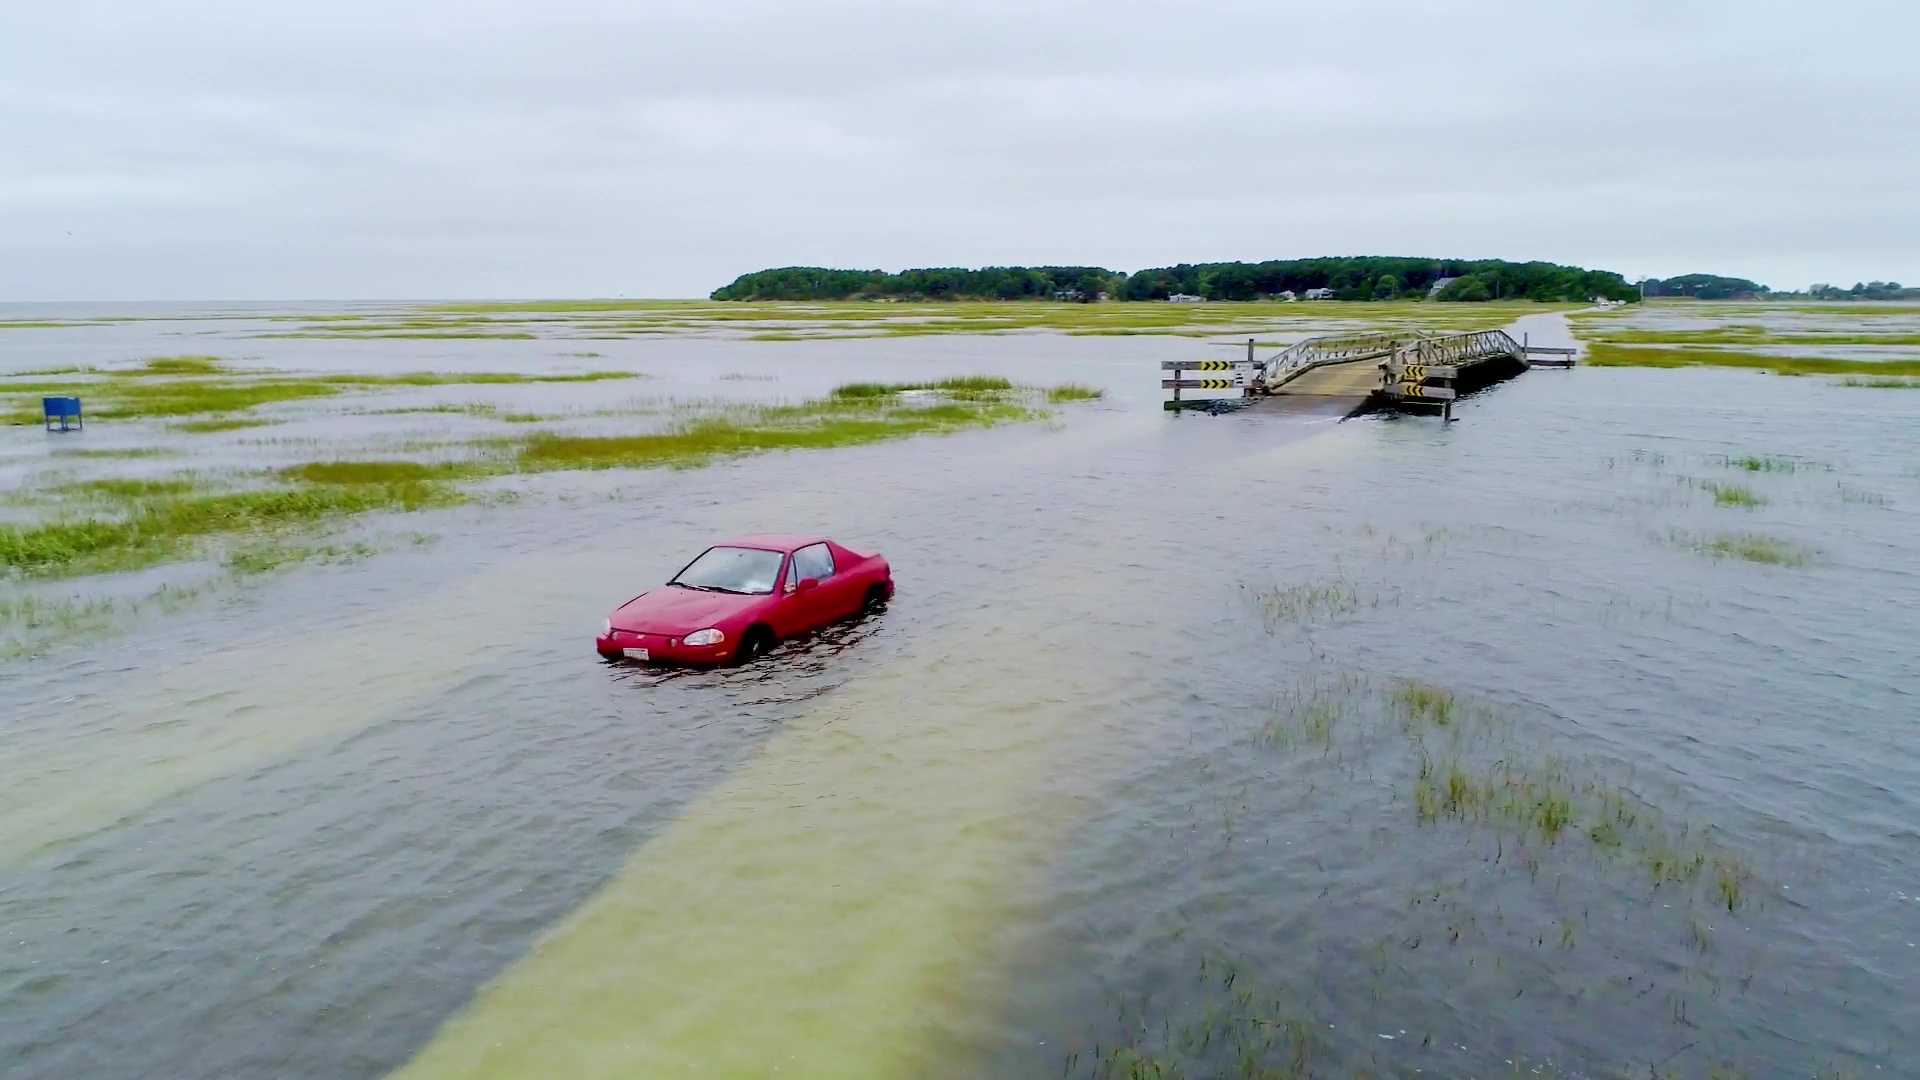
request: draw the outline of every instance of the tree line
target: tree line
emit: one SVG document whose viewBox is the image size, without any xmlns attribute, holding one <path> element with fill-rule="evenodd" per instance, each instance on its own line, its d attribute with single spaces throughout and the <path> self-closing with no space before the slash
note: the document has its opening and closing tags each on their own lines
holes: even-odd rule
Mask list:
<svg viewBox="0 0 1920 1080">
<path fill-rule="evenodd" d="M 1637 283 L 1646 297 L 1684 297 L 1706 300 L 1732 300 L 1765 298 L 1771 291 L 1769 287 L 1746 279 L 1696 273 L 1665 279 L 1650 278 Z"/>
<path fill-rule="evenodd" d="M 1125 273 L 1097 267 L 1009 267 L 913 269 L 897 272 L 806 267 L 775 268 L 744 274 L 711 294 L 714 300 L 946 300 L 951 299 L 1096 301 L 1100 299 L 1151 301 L 1182 295 L 1225 302 L 1283 297 L 1287 292 L 1303 298 L 1309 290 L 1328 290 L 1327 298 L 1341 300 L 1433 299 L 1447 301 L 1514 299 L 1547 301 L 1636 300 L 1640 293 L 1619 274 L 1551 263 L 1374 256 L 1183 264 Z"/>
</svg>

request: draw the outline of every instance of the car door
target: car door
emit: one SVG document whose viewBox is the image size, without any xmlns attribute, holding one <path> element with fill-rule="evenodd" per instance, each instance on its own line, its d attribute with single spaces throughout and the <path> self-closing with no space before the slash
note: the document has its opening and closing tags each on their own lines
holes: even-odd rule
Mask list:
<svg viewBox="0 0 1920 1080">
<path fill-rule="evenodd" d="M 810 579 L 818 583 L 813 588 L 794 591 L 788 595 L 788 603 L 793 605 L 804 629 L 814 629 L 836 619 L 840 613 L 837 609 L 841 582 L 835 580 L 835 567 L 832 555 L 825 543 L 800 548 L 793 552 L 789 569 L 789 584 L 797 587 L 800 581 Z"/>
</svg>

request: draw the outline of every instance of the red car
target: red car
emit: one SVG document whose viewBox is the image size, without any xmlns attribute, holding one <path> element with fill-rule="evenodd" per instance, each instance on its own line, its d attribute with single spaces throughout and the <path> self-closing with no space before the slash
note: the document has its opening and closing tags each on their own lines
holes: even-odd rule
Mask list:
<svg viewBox="0 0 1920 1080">
<path fill-rule="evenodd" d="M 885 604 L 895 591 L 888 562 L 879 555 L 862 555 L 823 537 L 762 535 L 710 546 L 662 587 L 635 597 L 612 612 L 595 644 L 602 657 L 704 665 L 747 661 L 768 651 L 776 642 Z"/>
</svg>

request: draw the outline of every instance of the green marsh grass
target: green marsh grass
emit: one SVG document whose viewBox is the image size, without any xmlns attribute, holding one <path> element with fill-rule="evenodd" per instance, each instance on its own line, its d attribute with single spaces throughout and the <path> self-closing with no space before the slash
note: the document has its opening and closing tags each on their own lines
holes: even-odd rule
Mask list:
<svg viewBox="0 0 1920 1080">
<path fill-rule="evenodd" d="M 319 484 L 399 484 L 422 483 L 445 475 L 445 471 L 423 463 L 406 460 L 382 460 L 378 461 L 332 461 L 307 463 L 282 470 L 282 475 L 290 480 Z"/>
<path fill-rule="evenodd" d="M 1889 389 L 1920 389 L 1920 378 L 1878 377 L 1851 377 L 1835 381 L 1833 385 L 1850 388 Z"/>
<path fill-rule="evenodd" d="M 1362 606 L 1362 599 L 1356 586 L 1351 581 L 1339 580 L 1303 583 L 1256 590 L 1252 593 L 1252 599 L 1270 631 L 1282 624 L 1302 622 L 1321 617 L 1332 617 L 1354 613 Z"/>
<path fill-rule="evenodd" d="M 217 418 L 176 422 L 169 426 L 175 430 L 196 434 L 217 433 L 278 424 L 278 420 L 259 418 Z"/>
<path fill-rule="evenodd" d="M 1595 366 L 1614 366 L 1670 368 L 1708 366 L 1770 371 L 1782 375 L 1863 375 L 1887 377 L 1920 375 L 1920 358 L 1881 360 L 1797 357 L 1713 348 L 1647 347 L 1613 345 L 1602 342 L 1588 345 L 1585 362 Z"/>
<path fill-rule="evenodd" d="M 1739 484 L 1715 482 L 1703 483 L 1702 488 L 1713 495 L 1716 506 L 1727 508 L 1753 509 L 1766 504 L 1768 500 L 1750 488 Z"/>
<path fill-rule="evenodd" d="M 1046 393 L 1048 402 L 1056 404 L 1093 400 L 1101 398 L 1106 394 L 1103 389 L 1083 384 L 1067 383 L 1048 388 Z"/>
<path fill-rule="evenodd" d="M 207 583 L 188 585 L 166 584 L 141 597 L 44 597 L 28 594 L 0 597 L 0 659 L 25 659 L 39 656 L 60 645 L 106 636 L 124 628 L 132 617 L 149 612 L 170 614 L 187 607 L 212 587 Z"/>
<path fill-rule="evenodd" d="M 363 559 L 378 553 L 378 548 L 365 542 L 346 544 L 307 544 L 267 541 L 241 547 L 229 552 L 224 561 L 225 568 L 237 574 L 257 575 L 279 570 L 291 565 L 321 562 L 334 563 Z"/>
<path fill-rule="evenodd" d="M 181 375 L 213 375 L 226 373 L 226 369 L 221 358 L 208 355 L 182 355 L 176 356 L 149 358 L 138 369 L 113 371 L 107 374 L 122 377 Z"/>
<path fill-rule="evenodd" d="M 62 451 L 61 456 L 102 459 L 139 459 L 177 456 L 179 451 L 171 448 L 155 447 L 132 447 L 128 448 L 87 448 Z"/>
<path fill-rule="evenodd" d="M 17 424 L 40 422 L 40 395 L 77 395 L 86 400 L 88 418 L 113 419 L 165 418 L 242 412 L 264 405 L 329 397 L 350 391 L 400 387 L 584 383 L 645 377 L 635 372 L 609 371 L 540 375 L 498 372 L 369 374 L 350 373 L 303 376 L 240 376 L 215 368 L 212 374 L 202 372 L 163 378 L 131 377 L 100 382 L 74 383 L 0 384 L 0 409 L 11 407 L 10 421 Z M 218 363 L 209 357 L 161 358 L 168 363 Z M 160 373 L 143 370 L 126 374 L 148 377 Z"/>
<path fill-rule="evenodd" d="M 58 491 L 87 495 L 95 495 L 122 500 L 142 499 L 186 494 L 196 489 L 196 480 L 183 476 L 154 479 L 138 478 L 106 478 L 83 481 L 62 486 Z"/>
<path fill-rule="evenodd" d="M 1670 535 L 1671 541 L 1677 545 L 1717 559 L 1732 559 L 1761 564 L 1789 567 L 1803 567 L 1812 562 L 1815 553 L 1807 547 L 1781 538 L 1750 532 L 1693 535 L 1676 531 Z"/>
<path fill-rule="evenodd" d="M 909 392 L 934 392 L 960 396 L 1006 393 L 1014 390 L 1014 385 L 1003 377 L 974 375 L 952 377 L 929 382 L 907 383 L 882 383 L 864 382 L 843 384 L 834 388 L 831 393 L 834 398 L 882 398 Z"/>
<path fill-rule="evenodd" d="M 831 416 L 811 422 L 790 422 L 775 409 L 742 419 L 724 418 L 696 421 L 667 432 L 628 436 L 576 436 L 538 433 L 527 440 L 518 458 L 520 468 L 527 470 L 695 466 L 720 457 L 775 450 L 841 447 L 1030 418 L 1037 414 L 1020 406 L 951 404 L 945 406 L 875 410 L 862 414 Z"/>
<path fill-rule="evenodd" d="M 445 486 L 413 483 L 337 485 L 237 492 L 138 502 L 125 517 L 66 519 L 21 526 L 0 526 L 0 570 L 39 576 L 122 571 L 140 568 L 184 554 L 193 541 L 213 535 L 246 532 L 380 510 L 414 510 L 457 502 L 460 495 Z"/>
<path fill-rule="evenodd" d="M 1751 473 L 1795 473 L 1803 471 L 1822 470 L 1831 471 L 1828 467 L 1800 459 L 1776 455 L 1749 455 L 1725 456 L 1717 460 L 1726 467 Z"/>
</svg>

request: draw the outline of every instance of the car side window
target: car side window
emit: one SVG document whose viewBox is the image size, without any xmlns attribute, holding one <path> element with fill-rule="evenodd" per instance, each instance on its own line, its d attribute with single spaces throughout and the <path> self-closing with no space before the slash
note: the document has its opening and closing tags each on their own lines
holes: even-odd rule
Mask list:
<svg viewBox="0 0 1920 1080">
<path fill-rule="evenodd" d="M 794 582 L 808 578 L 824 580 L 832 576 L 835 571 L 833 559 L 830 551 L 825 544 L 815 544 L 795 551 L 792 560 L 792 577 Z"/>
</svg>

